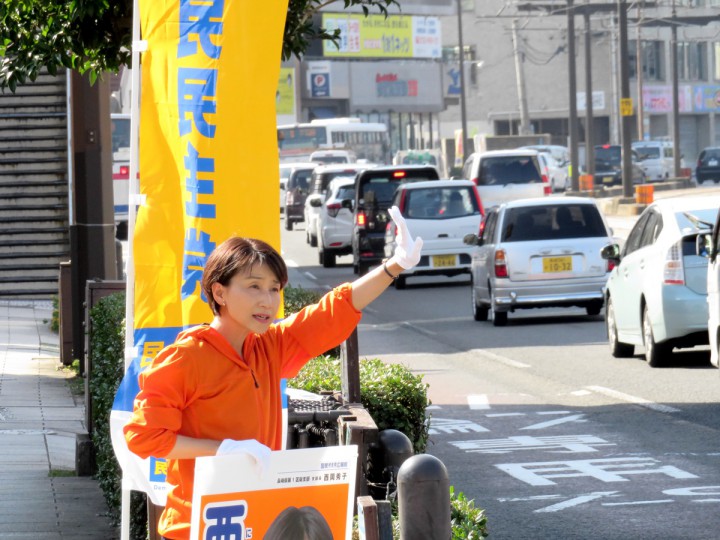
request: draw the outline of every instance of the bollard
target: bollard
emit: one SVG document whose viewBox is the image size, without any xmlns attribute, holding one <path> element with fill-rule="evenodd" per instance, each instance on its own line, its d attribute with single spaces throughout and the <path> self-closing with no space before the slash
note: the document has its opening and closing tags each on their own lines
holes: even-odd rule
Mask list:
<svg viewBox="0 0 720 540">
<path fill-rule="evenodd" d="M 635 187 L 635 195 L 636 203 L 641 204 L 651 204 L 654 199 L 654 186 L 651 184 L 641 184 L 636 186 Z"/>
<path fill-rule="evenodd" d="M 404 462 L 414 454 L 412 443 L 404 433 L 393 429 L 387 429 L 379 432 L 378 444 L 372 446 L 369 453 L 368 482 L 370 493 L 375 499 L 387 499 L 396 489 L 398 474 L 400 468 Z"/>
<path fill-rule="evenodd" d="M 593 176 L 588 174 L 584 174 L 579 176 L 579 191 L 594 191 L 594 185 Z"/>
<path fill-rule="evenodd" d="M 400 534 L 400 540 L 449 540 L 451 536 L 449 480 L 447 470 L 443 463 L 437 458 L 428 454 L 419 454 L 406 460 L 400 469 L 398 476 L 398 499 Z"/>
</svg>

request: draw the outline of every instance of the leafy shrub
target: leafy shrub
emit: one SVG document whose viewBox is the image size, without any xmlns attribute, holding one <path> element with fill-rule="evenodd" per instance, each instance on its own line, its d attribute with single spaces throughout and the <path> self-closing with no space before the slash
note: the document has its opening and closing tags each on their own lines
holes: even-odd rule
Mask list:
<svg viewBox="0 0 720 540">
<path fill-rule="evenodd" d="M 386 364 L 378 359 L 362 359 L 360 363 L 360 385 L 361 403 L 376 423 L 379 430 L 394 429 L 401 431 L 412 441 L 415 453 L 423 453 L 427 445 L 429 424 L 424 411 L 429 404 L 427 396 L 427 384 L 422 382 L 422 376 L 413 375 L 407 368 L 399 364 Z M 295 378 L 288 381 L 288 386 L 315 393 L 342 389 L 340 359 L 329 356 L 321 356 L 310 361 Z"/>
<path fill-rule="evenodd" d="M 474 500 L 468 500 L 463 492 L 455 493 L 454 488 L 450 486 L 452 540 L 483 540 L 487 535 L 487 519 L 484 510 L 475 507 Z"/>
<path fill-rule="evenodd" d="M 284 313 L 286 317 L 299 311 L 307 305 L 316 303 L 320 300 L 324 293 L 315 290 L 291 287 L 287 287 L 283 289 L 284 305 Z M 340 357 L 340 346 L 326 351 L 326 354 L 336 357 Z"/>
<path fill-rule="evenodd" d="M 89 353 L 91 359 L 92 371 L 89 375 L 89 388 L 92 399 L 92 438 L 96 455 L 97 470 L 96 478 L 103 493 L 110 512 L 111 519 L 117 524 L 120 520 L 122 471 L 115 457 L 110 435 L 110 413 L 116 392 L 124 373 L 124 346 L 125 293 L 116 293 L 99 300 L 90 311 L 91 328 Z M 145 494 L 133 492 L 131 498 L 131 538 L 139 540 L 147 538 L 147 514 Z"/>
</svg>

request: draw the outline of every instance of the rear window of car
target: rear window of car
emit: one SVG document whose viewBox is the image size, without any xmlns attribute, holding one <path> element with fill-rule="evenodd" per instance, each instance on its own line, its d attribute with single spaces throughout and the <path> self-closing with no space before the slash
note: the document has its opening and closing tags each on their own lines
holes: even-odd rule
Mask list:
<svg viewBox="0 0 720 540">
<path fill-rule="evenodd" d="M 502 231 L 501 242 L 514 242 L 536 240 L 549 240 L 575 238 L 606 237 L 608 234 L 597 207 L 590 204 L 565 204 L 561 205 L 548 205 L 511 208 L 506 211 Z"/>
<path fill-rule="evenodd" d="M 533 156 L 500 156 L 496 157 L 488 157 L 482 159 L 478 178 L 478 186 L 504 185 L 513 184 L 542 183 L 542 179 L 537 162 L 537 159 Z"/>
<path fill-rule="evenodd" d="M 445 219 L 479 215 L 480 211 L 474 193 L 470 187 L 445 187 L 441 188 L 429 188 L 409 189 L 405 192 L 401 212 L 407 219 Z"/>
<path fill-rule="evenodd" d="M 600 161 L 605 161 L 611 164 L 620 164 L 622 155 L 621 148 L 620 146 L 598 146 L 594 148 L 595 156 L 595 160 Z"/>
<path fill-rule="evenodd" d="M 312 173 L 311 168 L 306 170 L 297 170 L 290 176 L 288 189 L 298 189 L 302 191 L 307 191 L 309 186 Z"/>
<path fill-rule="evenodd" d="M 383 171 L 371 170 L 362 175 L 362 180 L 359 186 L 359 198 L 364 200 L 365 204 L 376 203 L 389 205 L 397 188 L 401 183 L 440 179 L 435 168 L 421 168 L 419 169 L 397 170 L 387 170 Z"/>
<path fill-rule="evenodd" d="M 315 194 L 322 193 L 327 189 L 331 181 L 340 177 L 347 177 L 354 178 L 357 172 L 355 169 L 346 169 L 342 170 L 321 172 L 313 172 L 312 189 L 311 193 Z"/>
<path fill-rule="evenodd" d="M 711 148 L 703 151 L 700 159 L 706 162 L 707 160 L 712 159 L 716 159 L 716 160 L 720 159 L 720 148 Z"/>
</svg>

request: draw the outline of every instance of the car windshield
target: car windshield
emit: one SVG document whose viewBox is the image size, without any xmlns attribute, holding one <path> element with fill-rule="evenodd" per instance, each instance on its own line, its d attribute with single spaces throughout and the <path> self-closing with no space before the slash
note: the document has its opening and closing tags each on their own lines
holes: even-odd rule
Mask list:
<svg viewBox="0 0 720 540">
<path fill-rule="evenodd" d="M 640 160 L 651 159 L 656 159 L 660 158 L 660 150 L 661 150 L 659 146 L 641 146 L 639 145 L 632 148 L 638 153 Z"/>
<path fill-rule="evenodd" d="M 542 179 L 538 167 L 535 156 L 521 155 L 519 156 L 507 156 L 487 157 L 482 159 L 478 181 L 478 186 L 489 185 L 523 184 L 532 183 L 541 183 Z"/>
<path fill-rule="evenodd" d="M 410 219 L 444 219 L 478 215 L 480 211 L 470 187 L 448 187 L 438 188 L 426 188 L 410 189 L 406 191 L 402 211 L 403 215 Z"/>
<path fill-rule="evenodd" d="M 597 207 L 590 204 L 562 204 L 511 208 L 506 211 L 503 226 L 501 242 L 516 242 L 521 241 L 595 237 L 606 237 L 608 234 Z"/>
</svg>

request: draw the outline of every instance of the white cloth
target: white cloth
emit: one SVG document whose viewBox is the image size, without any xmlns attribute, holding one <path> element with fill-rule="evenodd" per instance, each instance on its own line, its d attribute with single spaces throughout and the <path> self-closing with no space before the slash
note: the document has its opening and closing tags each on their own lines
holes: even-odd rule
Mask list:
<svg viewBox="0 0 720 540">
<path fill-rule="evenodd" d="M 232 454 L 244 453 L 254 458 L 260 474 L 267 469 L 269 465 L 271 452 L 270 448 L 260 443 L 256 439 L 240 440 L 225 439 L 221 443 L 216 453 L 217 456 Z"/>
</svg>

